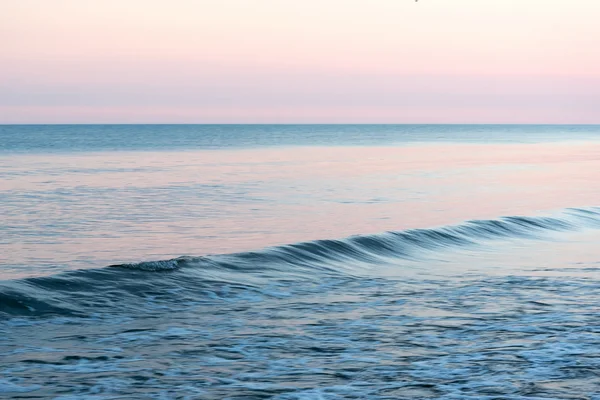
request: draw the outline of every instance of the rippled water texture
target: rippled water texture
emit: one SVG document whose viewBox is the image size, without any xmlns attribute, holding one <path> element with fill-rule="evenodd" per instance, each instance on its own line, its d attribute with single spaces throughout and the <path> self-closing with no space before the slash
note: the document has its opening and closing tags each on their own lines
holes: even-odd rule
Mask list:
<svg viewBox="0 0 600 400">
<path fill-rule="evenodd" d="M 0 398 L 112 399 L 123 398 L 240 399 L 600 399 L 600 153 L 600 127 L 486 126 L 169 126 L 0 127 Z"/>
</svg>

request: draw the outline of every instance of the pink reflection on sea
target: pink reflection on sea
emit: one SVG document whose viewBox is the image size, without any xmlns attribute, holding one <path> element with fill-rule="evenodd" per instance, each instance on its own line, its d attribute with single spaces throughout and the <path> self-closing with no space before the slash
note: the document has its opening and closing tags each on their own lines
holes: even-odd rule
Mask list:
<svg viewBox="0 0 600 400">
<path fill-rule="evenodd" d="M 312 147 L 203 151 L 65 154 L 61 155 L 13 155 L 0 157 L 0 194 L 3 198 L 4 239 L 0 244 L 3 264 L 98 266 L 108 263 L 215 253 L 226 253 L 323 238 L 338 238 L 350 235 L 450 224 L 469 219 L 489 219 L 504 215 L 529 215 L 561 208 L 599 205 L 600 145 L 593 143 L 548 144 L 443 144 L 388 147 Z"/>
</svg>

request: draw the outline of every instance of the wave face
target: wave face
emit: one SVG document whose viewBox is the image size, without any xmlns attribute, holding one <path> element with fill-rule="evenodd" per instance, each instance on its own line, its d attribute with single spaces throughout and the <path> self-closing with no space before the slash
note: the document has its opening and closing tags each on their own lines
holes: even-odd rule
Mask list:
<svg viewBox="0 0 600 400">
<path fill-rule="evenodd" d="M 548 217 L 509 217 L 449 226 L 299 243 L 250 252 L 124 264 L 41 277 L 0 282 L 0 398 L 64 398 L 66 391 L 73 398 L 123 398 L 263 399 L 286 400 L 313 399 L 550 399 L 596 399 L 600 389 L 599 329 L 600 265 L 596 243 L 598 232 L 587 232 L 576 239 L 561 233 L 600 227 L 600 209 L 569 209 Z"/>
<path fill-rule="evenodd" d="M 337 240 L 319 240 L 268 248 L 258 251 L 199 257 L 180 257 L 175 259 L 113 265 L 101 269 L 79 270 L 52 276 L 29 278 L 0 283 L 0 315 L 40 317 L 47 316 L 92 316 L 100 312 L 148 312 L 148 301 L 154 305 L 167 304 L 171 307 L 183 306 L 216 298 L 229 298 L 263 290 L 267 285 L 278 282 L 315 281 L 324 277 L 355 278 L 372 273 L 379 265 L 401 266 L 403 261 L 417 261 L 437 252 L 485 245 L 492 241 L 506 239 L 531 239 L 540 238 L 553 232 L 574 231 L 589 228 L 600 228 L 600 207 L 566 209 L 554 216 L 525 217 L 521 216 L 505 217 L 493 220 L 472 220 L 459 225 L 355 236 Z"/>
</svg>

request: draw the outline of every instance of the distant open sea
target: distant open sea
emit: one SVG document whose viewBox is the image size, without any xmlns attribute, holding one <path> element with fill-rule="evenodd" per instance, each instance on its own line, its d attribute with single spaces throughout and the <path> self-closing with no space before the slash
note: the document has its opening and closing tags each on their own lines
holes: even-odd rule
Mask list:
<svg viewBox="0 0 600 400">
<path fill-rule="evenodd" d="M 600 399 L 600 126 L 576 125 L 0 125 L 0 398 L 115 399 Z"/>
</svg>

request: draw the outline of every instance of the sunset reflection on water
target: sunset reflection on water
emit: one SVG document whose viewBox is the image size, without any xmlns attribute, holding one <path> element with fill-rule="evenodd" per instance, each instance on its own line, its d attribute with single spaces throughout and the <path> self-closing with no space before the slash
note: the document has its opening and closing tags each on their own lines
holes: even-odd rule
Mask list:
<svg viewBox="0 0 600 400">
<path fill-rule="evenodd" d="M 456 223 L 469 219 L 484 219 L 507 215 L 529 215 L 566 207 L 595 205 L 600 193 L 600 145 L 573 143 L 556 144 L 422 144 L 392 147 L 308 147 L 205 151 L 94 153 L 79 154 L 2 156 L 0 187 L 4 205 L 4 218 L 2 250 L 4 264 L 21 265 L 88 267 L 133 260 L 235 252 L 294 242 Z"/>
</svg>

